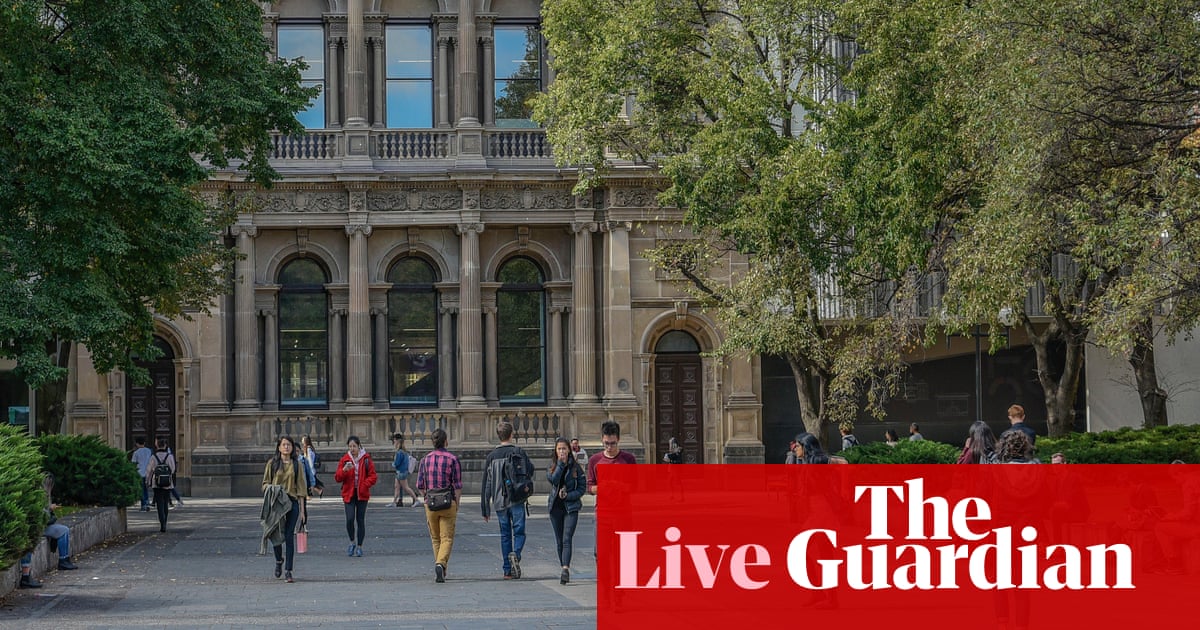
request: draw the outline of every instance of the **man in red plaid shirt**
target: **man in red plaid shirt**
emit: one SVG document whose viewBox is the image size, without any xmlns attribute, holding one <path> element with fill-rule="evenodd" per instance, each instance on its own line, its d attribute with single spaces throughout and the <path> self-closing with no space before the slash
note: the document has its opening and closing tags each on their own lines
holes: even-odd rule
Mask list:
<svg viewBox="0 0 1200 630">
<path fill-rule="evenodd" d="M 444 429 L 434 429 L 431 437 L 435 449 L 422 458 L 418 470 L 417 490 L 424 495 L 429 490 L 444 488 L 453 488 L 454 500 L 449 508 L 435 511 L 430 508 L 427 496 L 425 503 L 427 521 L 435 557 L 435 581 L 443 584 L 452 549 L 462 486 L 461 466 L 457 457 L 446 449 L 448 437 Z"/>
</svg>

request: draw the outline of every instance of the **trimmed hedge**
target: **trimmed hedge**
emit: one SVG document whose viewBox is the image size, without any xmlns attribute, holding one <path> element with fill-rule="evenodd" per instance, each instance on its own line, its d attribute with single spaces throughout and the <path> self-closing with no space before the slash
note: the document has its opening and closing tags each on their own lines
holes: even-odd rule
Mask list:
<svg viewBox="0 0 1200 630">
<path fill-rule="evenodd" d="M 45 527 L 47 517 L 44 510 L 46 498 L 42 488 L 42 469 L 43 457 L 24 427 L 12 427 L 0 424 L 0 570 L 8 568 L 35 545 Z"/>
<path fill-rule="evenodd" d="M 38 446 L 45 455 L 45 468 L 55 476 L 56 482 L 52 492 L 55 503 L 81 505 L 92 505 L 126 507 L 140 500 L 142 481 L 135 466 L 122 451 L 107 445 L 94 435 L 44 435 L 37 439 Z"/>
<path fill-rule="evenodd" d="M 891 447 L 884 442 L 876 442 L 861 445 L 842 450 L 837 454 L 844 457 L 851 463 L 896 464 L 953 464 L 961 452 L 961 447 L 930 440 L 921 440 L 915 441 L 903 440 Z"/>
<path fill-rule="evenodd" d="M 1044 462 L 1048 463 L 1053 452 L 1062 452 L 1070 463 L 1084 464 L 1147 463 L 1167 464 L 1176 459 L 1189 463 L 1200 463 L 1200 425 L 1176 425 L 1149 429 L 1126 428 L 1098 433 L 1074 433 L 1059 438 L 1039 437 L 1036 446 L 1037 455 Z"/>
</svg>

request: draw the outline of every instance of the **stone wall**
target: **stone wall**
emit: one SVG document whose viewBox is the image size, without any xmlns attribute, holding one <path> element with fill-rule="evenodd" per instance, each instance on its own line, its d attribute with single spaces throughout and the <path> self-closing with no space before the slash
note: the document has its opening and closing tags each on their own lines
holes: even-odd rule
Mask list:
<svg viewBox="0 0 1200 630">
<path fill-rule="evenodd" d="M 90 509 L 64 516 L 58 521 L 70 529 L 70 540 L 71 552 L 73 556 L 102 542 L 127 531 L 127 517 L 125 508 L 102 507 Z M 32 575 L 39 579 L 57 566 L 58 556 L 56 551 L 51 552 L 48 540 L 42 536 L 32 554 Z M 0 574 L 0 597 L 5 596 L 17 587 L 20 577 L 19 562 Z"/>
</svg>

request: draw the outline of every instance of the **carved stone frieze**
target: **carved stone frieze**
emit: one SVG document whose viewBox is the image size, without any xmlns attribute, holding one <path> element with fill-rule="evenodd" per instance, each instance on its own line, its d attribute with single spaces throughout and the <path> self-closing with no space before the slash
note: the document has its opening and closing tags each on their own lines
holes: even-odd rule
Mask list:
<svg viewBox="0 0 1200 630">
<path fill-rule="evenodd" d="M 541 190 L 533 194 L 532 199 L 532 208 L 537 209 L 570 209 L 574 207 L 574 196 L 567 190 Z"/>
<path fill-rule="evenodd" d="M 481 208 L 490 210 L 571 209 L 575 206 L 574 196 L 566 189 L 513 189 L 498 188 L 482 190 L 480 197 L 480 204 Z"/>
<path fill-rule="evenodd" d="M 613 206 L 618 207 L 647 208 L 659 206 L 657 198 L 657 191 L 646 189 L 616 189 L 612 191 Z"/>
<path fill-rule="evenodd" d="M 420 202 L 419 209 L 429 211 L 452 210 L 458 210 L 462 208 L 463 199 L 461 191 L 422 191 L 420 198 Z"/>
<path fill-rule="evenodd" d="M 480 205 L 482 209 L 492 210 L 501 209 L 523 209 L 522 196 L 522 191 L 513 189 L 486 189 L 481 191 L 480 200 Z"/>
<path fill-rule="evenodd" d="M 313 192 L 302 191 L 291 193 L 287 192 L 279 193 L 261 193 L 255 196 L 255 201 L 260 212 L 271 213 L 293 212 L 302 213 L 326 213 L 347 212 L 349 205 L 349 198 L 345 192 L 335 191 L 327 191 Z"/>
<path fill-rule="evenodd" d="M 409 206 L 409 191 L 388 190 L 386 191 L 369 191 L 367 198 L 367 206 L 370 211 L 375 212 L 400 211 L 407 210 Z"/>
<path fill-rule="evenodd" d="M 463 201 L 462 192 L 453 190 L 396 190 L 368 191 L 366 206 L 372 212 L 421 211 L 434 211 L 457 210 L 461 209 Z"/>
</svg>

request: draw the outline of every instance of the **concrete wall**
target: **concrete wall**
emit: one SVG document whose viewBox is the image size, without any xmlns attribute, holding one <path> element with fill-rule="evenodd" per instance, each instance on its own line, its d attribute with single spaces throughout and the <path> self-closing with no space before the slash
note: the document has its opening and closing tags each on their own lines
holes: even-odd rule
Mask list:
<svg viewBox="0 0 1200 630">
<path fill-rule="evenodd" d="M 1088 431 L 1105 431 L 1127 426 L 1140 428 L 1143 417 L 1131 367 L 1125 357 L 1114 355 L 1104 349 L 1089 346 L 1086 352 L 1087 382 Z M 1200 340 L 1180 338 L 1171 346 L 1163 339 L 1156 340 L 1156 365 L 1161 387 L 1168 392 L 1168 420 L 1170 424 L 1195 424 L 1200 422 Z"/>
<path fill-rule="evenodd" d="M 102 542 L 127 531 L 127 517 L 125 508 L 104 507 L 89 509 L 62 517 L 59 522 L 70 529 L 70 543 L 72 556 Z M 51 551 L 47 540 L 43 535 L 32 554 L 32 575 L 38 579 L 57 566 L 58 556 L 57 551 Z M 17 587 L 20 577 L 20 568 L 18 563 L 0 574 L 0 596 L 6 595 Z"/>
</svg>

